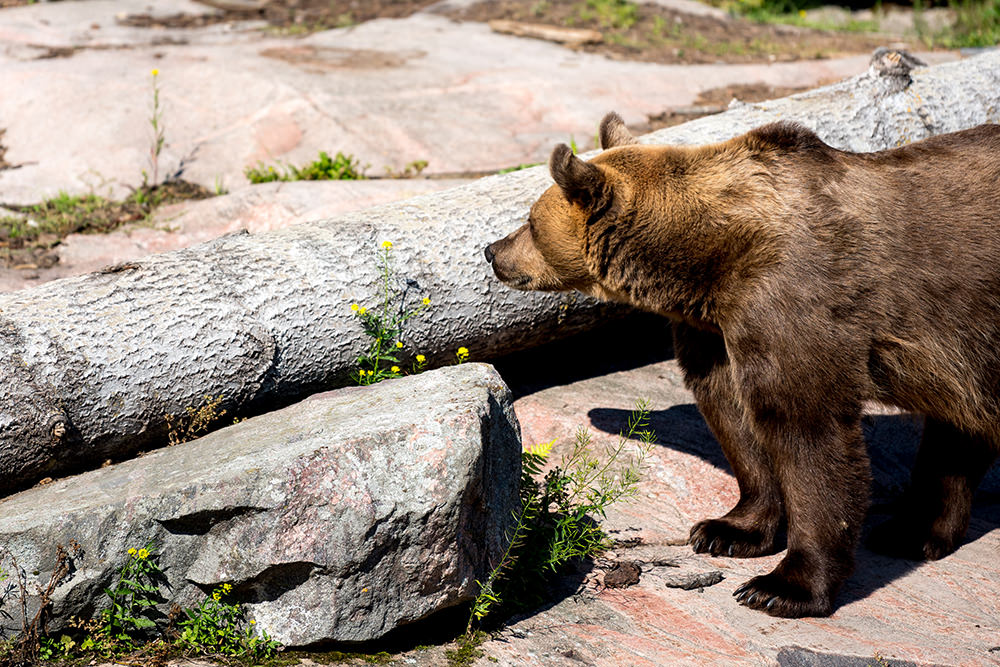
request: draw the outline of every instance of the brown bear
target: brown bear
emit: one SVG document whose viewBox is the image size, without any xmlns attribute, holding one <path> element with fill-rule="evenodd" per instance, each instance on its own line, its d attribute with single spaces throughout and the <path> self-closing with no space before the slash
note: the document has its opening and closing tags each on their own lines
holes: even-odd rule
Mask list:
<svg viewBox="0 0 1000 667">
<path fill-rule="evenodd" d="M 803 126 L 786 122 L 767 125 L 725 142 L 701 147 L 638 146 L 616 114 L 607 115 L 599 128 L 603 153 L 586 163 L 561 144 L 552 153 L 549 169 L 555 182 L 531 208 L 528 223 L 485 249 L 497 277 L 511 287 L 526 290 L 576 290 L 664 315 L 674 322 L 675 355 L 701 412 L 724 450 L 738 483 L 741 499 L 726 516 L 699 522 L 690 531 L 694 551 L 747 558 L 777 551 L 779 529 L 787 527 L 787 554 L 771 573 L 751 579 L 733 593 L 741 604 L 778 616 L 794 617 L 830 614 L 837 591 L 850 572 L 869 496 L 870 472 L 860 421 L 865 400 L 890 404 L 925 416 L 925 430 L 902 513 L 874 531 L 873 545 L 905 557 L 939 559 L 955 549 L 968 527 L 972 493 L 996 457 L 1000 440 L 1000 125 L 985 125 L 881 152 L 862 154 L 833 149 Z"/>
</svg>

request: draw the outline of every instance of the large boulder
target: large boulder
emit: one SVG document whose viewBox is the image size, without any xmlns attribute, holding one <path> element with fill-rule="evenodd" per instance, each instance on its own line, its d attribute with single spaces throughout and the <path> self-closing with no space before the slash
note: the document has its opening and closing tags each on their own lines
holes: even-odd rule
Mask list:
<svg viewBox="0 0 1000 667">
<path fill-rule="evenodd" d="M 249 615 L 276 640 L 293 647 L 324 641 L 366 641 L 475 596 L 477 579 L 483 579 L 502 551 L 517 500 L 520 459 L 519 428 L 505 384 L 490 365 L 465 364 L 366 387 L 347 388 L 314 396 L 293 406 L 231 426 L 194 441 L 167 448 L 130 461 L 31 489 L 0 501 L 0 557 L 9 571 L 14 561 L 30 580 L 47 581 L 55 561 L 56 545 L 76 541 L 82 548 L 71 574 L 53 596 L 54 629 L 73 616 L 88 617 L 107 604 L 102 588 L 113 585 L 127 550 L 154 542 L 169 585 L 162 592 L 173 602 L 193 606 L 218 584 L 231 582 L 235 599 L 245 604 Z M 18 605 L 9 605 L 0 626 L 13 632 L 21 629 Z M 37 596 L 28 601 L 29 618 L 38 608 Z"/>
</svg>

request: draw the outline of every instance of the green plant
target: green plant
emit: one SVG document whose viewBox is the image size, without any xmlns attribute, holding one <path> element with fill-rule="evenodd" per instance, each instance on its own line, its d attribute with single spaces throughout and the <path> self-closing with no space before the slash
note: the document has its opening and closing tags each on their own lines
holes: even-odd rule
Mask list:
<svg viewBox="0 0 1000 667">
<path fill-rule="evenodd" d="M 228 189 L 224 185 L 222 177 L 217 175 L 214 180 L 213 188 L 213 192 L 215 196 L 220 196 L 228 193 Z"/>
<path fill-rule="evenodd" d="M 203 654 L 229 656 L 236 656 L 256 661 L 264 660 L 273 657 L 280 647 L 279 643 L 271 639 L 264 630 L 258 633 L 255 620 L 246 621 L 242 606 L 225 600 L 232 590 L 232 586 L 227 583 L 218 587 L 196 608 L 183 610 L 187 618 L 179 623 L 182 630 L 178 643 Z"/>
<path fill-rule="evenodd" d="M 226 410 L 219 408 L 224 399 L 220 396 L 205 395 L 203 405 L 197 408 L 189 406 L 185 408 L 185 414 L 180 416 L 169 414 L 164 415 L 168 431 L 168 446 L 174 446 L 195 439 L 207 432 L 211 425 L 226 414 Z"/>
<path fill-rule="evenodd" d="M 38 657 L 44 661 L 53 661 L 68 657 L 76 646 L 76 642 L 68 635 L 64 634 L 57 640 L 47 636 L 42 637 L 39 644 Z"/>
<path fill-rule="evenodd" d="M 641 469 L 655 439 L 653 432 L 648 429 L 649 406 L 647 401 L 639 400 L 630 416 L 625 431 L 621 432 L 616 443 L 607 447 L 601 457 L 594 454 L 590 432 L 583 428 L 578 430 L 571 451 L 563 456 L 559 464 L 543 474 L 555 441 L 535 446 L 522 453 L 522 471 L 520 483 L 520 508 L 507 548 L 484 582 L 477 582 L 481 588 L 473 604 L 467 628 L 467 634 L 496 607 L 505 606 L 512 610 L 524 609 L 541 601 L 538 591 L 544 590 L 545 579 L 571 561 L 594 556 L 611 546 L 610 539 L 597 520 L 605 518 L 607 508 L 617 502 L 630 499 L 637 493 Z M 636 438 L 642 443 L 633 455 L 626 452 L 629 440 Z"/>
<path fill-rule="evenodd" d="M 152 173 L 152 185 L 157 184 L 159 179 L 159 159 L 165 139 L 165 133 L 162 118 L 163 113 L 160 104 L 160 91 L 158 83 L 159 70 L 154 68 L 151 72 L 153 96 L 151 116 L 149 121 L 153 131 L 153 139 L 150 148 L 150 157 Z M 143 170 L 144 186 L 146 183 L 146 174 Z"/>
<path fill-rule="evenodd" d="M 338 152 L 332 159 L 327 152 L 320 151 L 318 159 L 300 168 L 290 164 L 281 169 L 259 162 L 257 167 L 247 167 L 244 172 L 249 181 L 254 184 L 259 183 L 278 181 L 319 180 L 362 180 L 366 178 L 358 160 L 353 156 Z"/>
<path fill-rule="evenodd" d="M 372 309 L 355 303 L 349 307 L 361 324 L 364 332 L 371 340 L 365 352 L 358 357 L 354 379 L 361 385 L 368 385 L 390 378 L 399 377 L 404 374 L 400 355 L 405 348 L 403 332 L 407 322 L 430 306 L 430 298 L 423 297 L 419 305 L 407 309 L 406 292 L 397 283 L 391 261 L 392 241 L 383 241 L 379 255 L 380 270 L 382 282 L 381 303 Z M 418 353 L 411 364 L 412 372 L 421 372 L 426 365 L 426 357 Z"/>
<path fill-rule="evenodd" d="M 157 605 L 165 601 L 159 591 L 159 583 L 163 576 L 158 563 L 158 557 L 150 541 L 144 548 L 129 548 L 126 559 L 119 572 L 118 581 L 114 588 L 106 588 L 105 592 L 110 599 L 110 606 L 101 612 L 103 623 L 101 629 L 104 636 L 127 647 L 134 647 L 137 641 L 150 630 L 156 627 L 155 621 L 150 618 Z"/>
</svg>

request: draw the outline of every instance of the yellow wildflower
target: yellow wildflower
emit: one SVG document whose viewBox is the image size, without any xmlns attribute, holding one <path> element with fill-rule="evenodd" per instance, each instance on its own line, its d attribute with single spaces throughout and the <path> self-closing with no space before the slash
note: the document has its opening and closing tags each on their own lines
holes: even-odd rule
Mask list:
<svg viewBox="0 0 1000 667">
<path fill-rule="evenodd" d="M 799 13 L 800 18 L 806 18 L 807 14 L 807 13 L 804 9 L 800 9 L 798 13 Z"/>
<path fill-rule="evenodd" d="M 417 354 L 415 358 L 416 362 L 420 364 L 424 363 L 426 359 L 425 355 L 421 354 Z"/>
<path fill-rule="evenodd" d="M 360 306 L 356 303 L 352 303 L 350 307 L 350 308 L 352 311 L 356 312 L 359 310 Z"/>
<path fill-rule="evenodd" d="M 397 347 L 395 348 L 402 349 L 403 347 L 403 343 L 400 341 L 396 341 L 395 346 Z"/>
<path fill-rule="evenodd" d="M 128 555 L 133 556 L 135 556 L 137 552 L 138 551 L 134 548 L 130 548 L 128 551 Z"/>
<path fill-rule="evenodd" d="M 151 73 L 152 73 L 153 78 L 154 77 L 158 76 L 159 72 L 159 70 L 154 68 Z"/>
<path fill-rule="evenodd" d="M 457 355 L 460 357 L 464 357 L 468 356 L 469 352 L 467 348 L 465 347 L 459 347 L 457 351 Z"/>
<path fill-rule="evenodd" d="M 150 555 L 147 549 L 143 548 L 139 549 L 136 555 L 138 559 L 142 560 L 146 559 Z"/>
<path fill-rule="evenodd" d="M 232 588 L 231 584 L 227 583 L 223 583 L 222 588 L 224 593 L 228 593 L 230 592 Z"/>
<path fill-rule="evenodd" d="M 358 311 L 360 315 L 365 315 L 367 312 L 367 308 L 365 307 L 360 307 L 359 311 Z"/>
<path fill-rule="evenodd" d="M 422 301 L 423 305 L 426 306 L 430 305 L 430 298 L 428 297 L 424 297 Z"/>
<path fill-rule="evenodd" d="M 393 245 L 391 241 L 385 240 L 387 241 L 383 241 L 382 246 L 383 248 L 387 250 L 391 249 Z"/>
<path fill-rule="evenodd" d="M 392 373 L 399 373 L 400 369 L 400 367 L 396 366 L 392 366 L 390 369 Z"/>
<path fill-rule="evenodd" d="M 547 443 L 540 443 L 535 445 L 528 450 L 529 453 L 543 458 L 547 458 L 553 447 L 556 442 L 556 438 Z"/>
<path fill-rule="evenodd" d="M 252 619 L 248 622 L 252 625 L 255 625 L 256 623 L 257 622 L 253 619 Z"/>
<path fill-rule="evenodd" d="M 212 597 L 215 601 L 220 601 L 221 597 L 221 594 L 219 590 L 217 590 L 213 592 Z"/>
</svg>

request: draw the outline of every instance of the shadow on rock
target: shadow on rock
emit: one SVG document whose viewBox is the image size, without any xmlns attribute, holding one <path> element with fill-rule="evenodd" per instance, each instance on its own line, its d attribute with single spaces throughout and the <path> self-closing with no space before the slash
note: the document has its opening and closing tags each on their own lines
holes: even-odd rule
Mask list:
<svg viewBox="0 0 1000 667">
<path fill-rule="evenodd" d="M 672 358 L 673 354 L 671 325 L 666 318 L 641 312 L 632 312 L 620 319 L 611 321 L 592 330 L 533 348 L 489 360 L 496 368 L 511 390 L 515 399 L 552 387 L 564 385 L 614 372 L 629 370 Z"/>
<path fill-rule="evenodd" d="M 920 566 L 920 562 L 885 556 L 873 552 L 863 545 L 870 530 L 889 518 L 902 499 L 922 435 L 923 421 L 920 416 L 908 414 L 874 414 L 863 417 L 862 425 L 871 463 L 872 479 L 872 505 L 863 529 L 862 546 L 858 549 L 855 573 L 846 583 L 838 599 L 838 606 L 864 598 Z M 673 406 L 650 414 L 650 427 L 656 434 L 658 445 L 697 456 L 716 467 L 732 474 L 720 447 L 694 403 Z M 962 544 L 967 544 L 1000 527 L 1000 467 L 994 466 L 979 487 L 974 502 L 970 525 Z M 587 413 L 593 427 L 610 434 L 618 434 L 627 428 L 628 410 L 595 407 Z"/>
</svg>

